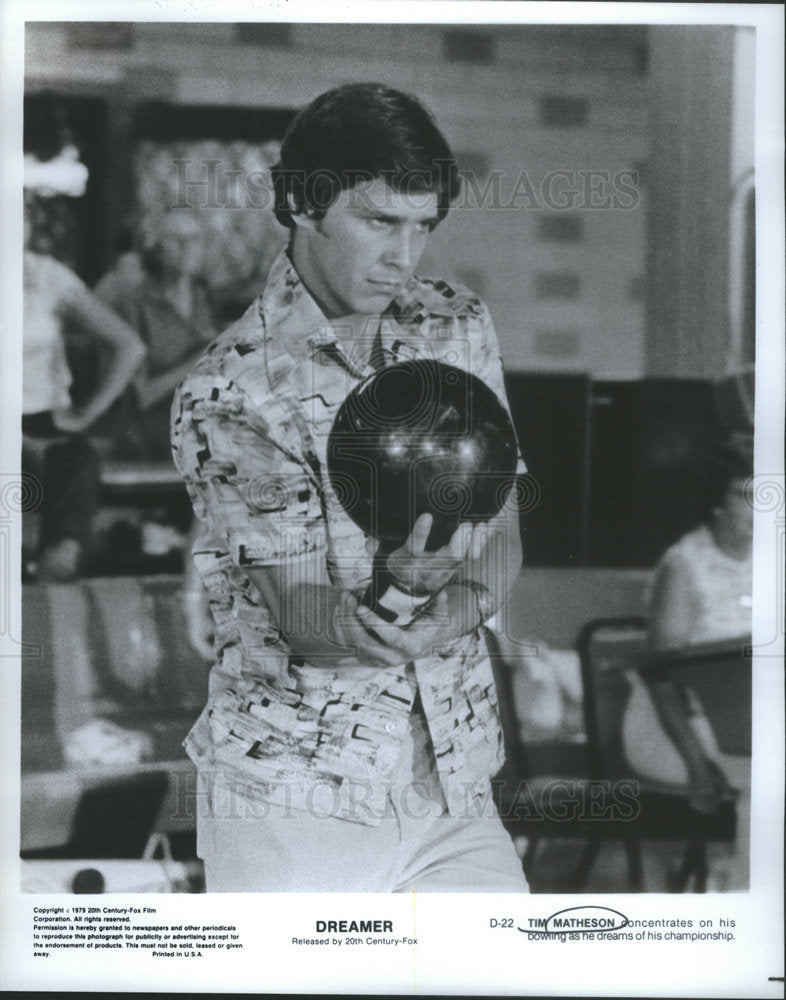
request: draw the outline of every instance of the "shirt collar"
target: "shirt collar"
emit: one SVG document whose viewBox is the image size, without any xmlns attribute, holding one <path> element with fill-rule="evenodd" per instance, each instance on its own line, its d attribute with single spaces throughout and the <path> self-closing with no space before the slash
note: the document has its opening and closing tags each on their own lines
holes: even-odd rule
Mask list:
<svg viewBox="0 0 786 1000">
<path fill-rule="evenodd" d="M 269 272 L 259 307 L 267 329 L 274 334 L 276 340 L 285 342 L 290 353 L 301 344 L 305 346 L 314 336 L 319 341 L 326 337 L 335 341 L 335 335 L 332 331 L 328 320 L 301 280 L 286 250 L 283 250 L 274 261 Z"/>
<path fill-rule="evenodd" d="M 348 356 L 336 334 L 333 323 L 327 318 L 302 281 L 286 249 L 276 258 L 269 271 L 265 288 L 259 302 L 259 310 L 275 350 L 284 351 L 292 357 L 303 357 L 317 353 L 343 364 L 358 377 L 372 370 L 367 366 L 362 372 Z M 398 340 L 420 339 L 416 328 L 423 308 L 417 295 L 418 281 L 413 278 L 408 285 L 380 316 L 383 350 Z M 407 329 L 414 320 L 416 329 Z M 368 317 L 368 322 L 373 323 L 375 317 Z M 340 319 L 333 322 L 340 325 Z"/>
<path fill-rule="evenodd" d="M 325 315 L 302 281 L 287 251 L 283 250 L 275 260 L 269 272 L 265 288 L 260 300 L 259 309 L 269 336 L 269 344 L 275 352 L 285 352 L 294 358 L 321 355 L 343 365 L 358 377 L 366 373 L 365 369 L 361 371 L 347 354 L 336 334 L 333 324 Z"/>
</svg>

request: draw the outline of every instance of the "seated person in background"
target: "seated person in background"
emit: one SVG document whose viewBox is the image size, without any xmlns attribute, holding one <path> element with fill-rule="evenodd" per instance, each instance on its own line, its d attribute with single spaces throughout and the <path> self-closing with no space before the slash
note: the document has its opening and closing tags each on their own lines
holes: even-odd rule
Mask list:
<svg viewBox="0 0 786 1000">
<path fill-rule="evenodd" d="M 137 331 L 147 347 L 147 356 L 122 404 L 102 429 L 112 440 L 112 449 L 116 457 L 170 460 L 171 454 L 169 435 L 170 409 L 174 391 L 217 332 L 214 308 L 202 275 L 204 234 L 198 221 L 190 210 L 174 210 L 144 216 L 137 232 L 138 252 L 124 255 L 96 287 L 95 294 Z"/>
<path fill-rule="evenodd" d="M 29 190 L 25 192 L 25 239 L 23 297 L 23 472 L 39 481 L 41 498 L 38 549 L 34 574 L 38 579 L 65 580 L 77 577 L 85 551 L 89 549 L 98 483 L 95 455 L 83 433 L 122 393 L 146 354 L 136 333 L 92 295 L 83 283 L 70 269 L 53 258 L 30 251 L 32 233 L 31 208 L 35 193 Z M 112 362 L 95 394 L 77 409 L 73 406 L 69 391 L 72 379 L 66 356 L 63 329 L 64 319 L 73 320 L 79 327 L 113 350 Z"/>
<path fill-rule="evenodd" d="M 684 536 L 664 554 L 658 565 L 650 615 L 650 642 L 653 649 L 662 650 L 692 644 L 746 636 L 751 633 L 752 545 L 752 508 L 746 497 L 746 485 L 752 474 L 752 441 L 747 435 L 738 435 L 717 449 L 708 464 L 711 494 L 711 507 L 706 521 Z"/>
<path fill-rule="evenodd" d="M 752 625 L 752 509 L 744 491 L 753 471 L 752 438 L 748 435 L 736 435 L 710 455 L 706 467 L 710 489 L 710 508 L 707 519 L 667 550 L 656 567 L 649 617 L 649 647 L 656 652 L 709 642 L 750 637 Z M 641 776 L 685 787 L 695 808 L 711 812 L 730 783 L 739 790 L 738 809 L 740 838 L 746 834 L 746 796 L 749 789 L 749 760 L 739 761 L 719 752 L 709 721 L 693 691 L 665 681 L 648 686 L 636 672 L 630 672 L 631 693 L 623 721 L 623 743 L 628 762 Z"/>
</svg>

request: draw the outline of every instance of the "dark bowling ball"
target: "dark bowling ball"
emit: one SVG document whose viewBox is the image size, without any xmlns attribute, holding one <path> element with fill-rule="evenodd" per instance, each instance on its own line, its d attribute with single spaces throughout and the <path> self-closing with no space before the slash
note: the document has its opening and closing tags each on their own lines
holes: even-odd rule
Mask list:
<svg viewBox="0 0 786 1000">
<path fill-rule="evenodd" d="M 349 516 L 366 532 L 390 548 L 400 545 L 408 536 L 417 517 L 429 511 L 434 519 L 427 546 L 430 551 L 445 546 L 460 522 L 488 520 L 500 510 L 514 482 L 517 459 L 517 443 L 510 417 L 493 391 L 477 376 L 433 360 L 412 360 L 380 369 L 357 386 L 348 396 L 337 413 L 328 442 L 328 470 L 332 487 Z"/>
</svg>

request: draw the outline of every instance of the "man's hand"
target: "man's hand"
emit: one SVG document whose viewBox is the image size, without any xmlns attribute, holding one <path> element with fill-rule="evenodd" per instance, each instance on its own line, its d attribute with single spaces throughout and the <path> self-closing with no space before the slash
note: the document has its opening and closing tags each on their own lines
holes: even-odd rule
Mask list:
<svg viewBox="0 0 786 1000">
<path fill-rule="evenodd" d="M 467 581 L 477 581 L 490 591 L 490 604 L 496 607 L 504 597 L 521 561 L 517 513 L 511 508 L 486 525 L 462 525 L 444 548 L 436 552 L 424 551 L 433 518 L 428 514 L 418 519 L 407 542 L 389 556 L 396 568 L 396 583 L 408 591 L 417 586 L 435 595 L 408 625 L 388 624 L 349 591 L 339 590 L 329 579 L 324 557 L 318 553 L 266 567 L 244 567 L 244 571 L 257 586 L 273 614 L 294 655 L 328 667 L 352 657 L 376 668 L 406 663 L 444 647 L 450 641 L 475 629 L 484 617 L 480 603 Z"/>
<path fill-rule="evenodd" d="M 398 586 L 414 594 L 434 593 L 442 589 L 463 566 L 467 558 L 477 559 L 482 539 L 468 522 L 461 522 L 446 546 L 431 552 L 425 550 L 433 522 L 433 515 L 426 513 L 418 517 L 406 542 L 387 556 L 385 561 L 387 572 Z"/>
<path fill-rule="evenodd" d="M 335 611 L 333 629 L 337 643 L 346 648 L 363 664 L 382 667 L 397 666 L 428 655 L 454 637 L 455 629 L 450 612 L 447 593 L 442 590 L 410 624 L 405 627 L 386 623 L 348 591 L 343 593 Z"/>
</svg>

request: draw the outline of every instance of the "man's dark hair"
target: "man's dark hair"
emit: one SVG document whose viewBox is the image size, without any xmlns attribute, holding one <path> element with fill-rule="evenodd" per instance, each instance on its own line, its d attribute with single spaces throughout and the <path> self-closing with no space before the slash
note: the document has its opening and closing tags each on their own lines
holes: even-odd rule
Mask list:
<svg viewBox="0 0 786 1000">
<path fill-rule="evenodd" d="M 404 193 L 436 193 L 438 198 L 438 220 L 443 219 L 460 190 L 460 178 L 455 160 L 448 144 L 430 114 L 416 98 L 378 83 L 360 83 L 342 86 L 322 94 L 298 114 L 285 134 L 279 162 L 272 170 L 275 198 L 275 216 L 281 224 L 290 228 L 294 226 L 288 196 L 292 196 L 296 213 L 306 212 L 313 218 L 322 218 L 339 193 L 360 183 L 382 177 L 394 190 Z"/>
</svg>

